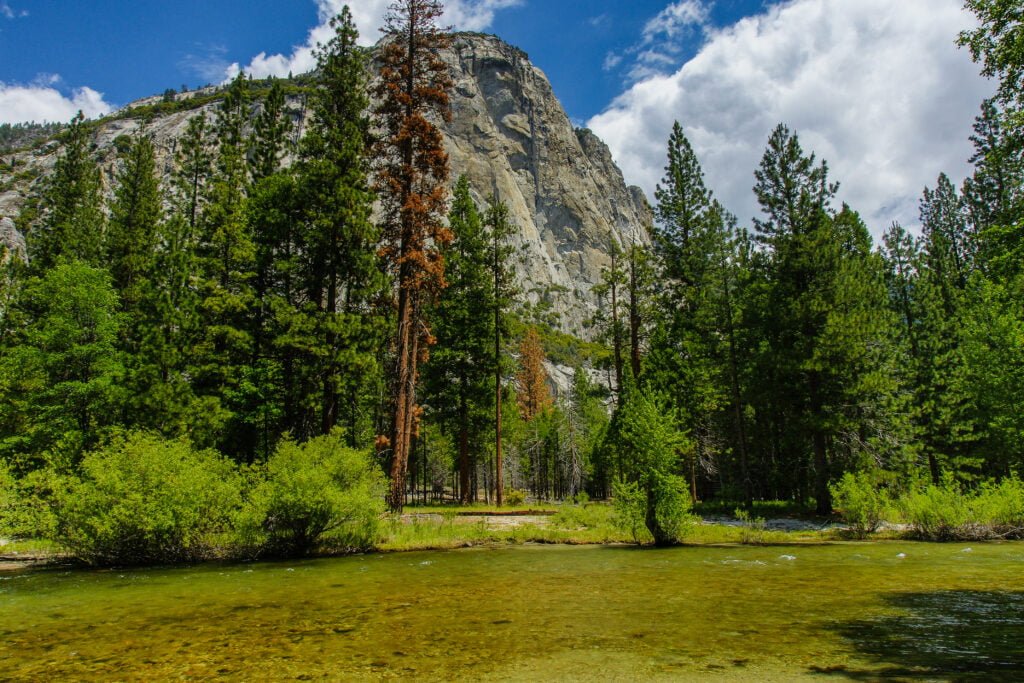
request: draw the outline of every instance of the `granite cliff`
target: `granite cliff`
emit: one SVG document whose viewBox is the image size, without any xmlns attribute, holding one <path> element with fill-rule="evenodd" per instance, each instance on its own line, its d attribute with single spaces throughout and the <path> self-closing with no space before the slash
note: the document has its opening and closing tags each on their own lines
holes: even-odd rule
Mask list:
<svg viewBox="0 0 1024 683">
<path fill-rule="evenodd" d="M 544 73 L 530 62 L 526 54 L 491 35 L 458 34 L 444 56 L 451 69 L 454 83 L 451 122 L 445 125 L 446 146 L 450 154 L 453 180 L 465 173 L 480 204 L 493 192 L 507 204 L 515 226 L 515 266 L 524 300 L 545 313 L 557 329 L 585 338 L 591 337 L 586 325 L 596 303 L 590 288 L 599 281 L 602 267 L 608 266 L 610 245 L 646 241 L 651 212 L 641 190 L 626 185 L 607 148 L 591 131 L 573 127 Z M 211 117 L 216 106 L 214 88 L 175 95 L 184 105 L 189 99 L 203 104 L 153 116 L 133 115 L 162 100 L 160 96 L 134 102 L 116 115 L 100 121 L 95 130 L 96 153 L 102 167 L 104 186 L 109 192 L 117 169 L 117 137 L 144 131 L 154 139 L 160 169 L 171 172 L 175 147 L 190 118 L 204 111 Z M 40 180 L 52 167 L 60 146 L 52 141 L 33 150 L 7 154 L 0 175 L 0 240 L 14 249 L 23 249 L 23 241 L 12 222 L 28 198 L 40 190 Z M 306 114 L 301 97 L 289 100 L 298 135 L 304 127 Z"/>
</svg>

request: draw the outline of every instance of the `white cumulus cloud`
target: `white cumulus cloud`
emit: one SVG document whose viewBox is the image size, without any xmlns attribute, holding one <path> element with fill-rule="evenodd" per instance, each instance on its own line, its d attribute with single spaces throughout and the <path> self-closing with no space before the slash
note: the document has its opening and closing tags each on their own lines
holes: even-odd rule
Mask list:
<svg viewBox="0 0 1024 683">
<path fill-rule="evenodd" d="M 829 161 L 833 179 L 841 181 L 840 198 L 862 213 L 876 234 L 895 218 L 911 226 L 917 221 L 917 200 L 925 184 L 933 185 L 940 170 L 960 179 L 968 173 L 971 125 L 982 99 L 992 94 L 993 86 L 978 75 L 978 67 L 954 44 L 959 31 L 973 25 L 973 17 L 962 8 L 962 0 L 789 0 L 723 29 L 707 31 L 705 43 L 696 56 L 672 73 L 652 74 L 633 84 L 587 124 L 608 143 L 627 179 L 651 193 L 663 174 L 667 140 L 674 120 L 679 120 L 704 166 L 707 183 L 743 223 L 759 213 L 752 192 L 753 172 L 759 162 L 771 130 L 781 121 L 799 134 L 804 149 Z"/>
<path fill-rule="evenodd" d="M 304 44 L 294 47 L 290 55 L 260 53 L 253 58 L 248 65 L 243 67 L 236 63 L 229 66 L 224 74 L 227 79 L 233 78 L 241 69 L 257 78 L 305 73 L 313 69 L 316 63 L 314 52 L 318 44 L 327 43 L 334 33 L 329 25 L 330 18 L 340 13 L 343 6 L 348 5 L 360 34 L 360 44 L 371 45 L 377 42 L 385 13 L 392 0 L 315 0 L 318 6 L 319 24 L 310 31 Z M 523 0 L 448 0 L 442 21 L 460 30 L 482 31 L 491 25 L 496 11 L 522 4 Z"/>
<path fill-rule="evenodd" d="M 103 99 L 103 94 L 88 87 L 76 88 L 69 96 L 65 95 L 54 86 L 60 78 L 51 76 L 38 83 L 30 85 L 7 84 L 0 81 L 0 123 L 39 122 L 66 122 L 75 116 L 80 109 L 87 118 L 96 118 L 110 113 L 113 107 Z"/>
</svg>

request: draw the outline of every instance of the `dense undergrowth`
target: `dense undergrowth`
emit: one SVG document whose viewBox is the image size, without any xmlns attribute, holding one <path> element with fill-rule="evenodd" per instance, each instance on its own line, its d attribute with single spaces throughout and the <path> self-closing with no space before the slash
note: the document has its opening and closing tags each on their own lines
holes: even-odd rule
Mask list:
<svg viewBox="0 0 1024 683">
<path fill-rule="evenodd" d="M 1024 539 L 1024 483 L 1016 476 L 997 482 L 986 482 L 970 490 L 948 476 L 939 484 L 922 484 L 897 491 L 880 485 L 867 473 L 848 473 L 832 489 L 834 500 L 852 535 L 863 538 L 881 528 L 885 523 L 905 525 L 906 533 L 913 538 L 935 541 L 1010 539 Z"/>
<path fill-rule="evenodd" d="M 212 450 L 199 450 L 183 440 L 170 440 L 140 432 L 121 434 L 90 453 L 74 468 L 52 465 L 19 478 L 0 465 L 0 538 L 22 539 L 16 547 L 34 554 L 60 554 L 97 566 L 186 562 L 218 558 L 291 557 L 376 549 L 385 551 L 459 547 L 482 544 L 556 543 L 574 544 L 651 543 L 655 540 L 645 524 L 643 503 L 622 496 L 612 503 L 590 501 L 585 494 L 564 503 L 522 501 L 500 510 L 490 505 L 411 505 L 406 516 L 386 515 L 384 505 L 386 482 L 369 452 L 348 448 L 341 430 L 300 444 L 284 440 L 265 461 L 239 466 Z M 765 518 L 802 515 L 805 511 L 784 503 L 758 502 L 748 510 L 716 501 L 680 511 L 673 534 L 685 544 L 777 544 L 865 537 L 884 529 L 884 537 L 907 537 L 932 541 L 1024 538 L 1024 484 L 1016 477 L 967 489 L 953 480 L 895 490 L 865 474 L 847 474 L 831 490 L 844 524 L 796 531 L 771 530 Z M 735 520 L 727 524 L 702 522 L 701 516 L 719 517 L 723 512 Z"/>
<path fill-rule="evenodd" d="M 0 537 L 44 539 L 61 551 L 89 565 L 150 564 L 220 558 L 251 558 L 265 556 L 300 556 L 315 552 L 371 549 L 379 539 L 385 487 L 383 476 L 367 452 L 346 448 L 340 431 L 299 444 L 285 440 L 265 462 L 240 467 L 213 451 L 196 449 L 183 440 L 169 440 L 143 433 L 124 434 L 86 456 L 79 466 L 69 471 L 54 467 L 35 471 L 20 480 L 0 467 Z"/>
</svg>

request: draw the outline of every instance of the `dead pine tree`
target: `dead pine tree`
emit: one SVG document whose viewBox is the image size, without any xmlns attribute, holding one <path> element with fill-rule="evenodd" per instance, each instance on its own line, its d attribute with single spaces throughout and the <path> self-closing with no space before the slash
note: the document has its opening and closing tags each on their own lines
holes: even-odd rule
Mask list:
<svg viewBox="0 0 1024 683">
<path fill-rule="evenodd" d="M 379 138 L 375 145 L 375 187 L 380 197 L 383 240 L 380 252 L 396 282 L 397 329 L 394 344 L 394 363 L 391 376 L 391 433 L 377 442 L 391 450 L 389 507 L 396 512 L 402 509 L 411 438 L 419 428 L 416 389 L 419 363 L 426 361 L 433 338 L 423 314 L 426 302 L 444 288 L 444 262 L 438 247 L 451 241 L 451 234 L 445 223 L 449 162 L 437 123 L 450 117 L 449 102 L 450 74 L 438 51 L 450 45 L 450 34 L 436 24 L 444 9 L 440 0 L 397 0 L 390 5 L 382 29 L 385 39 L 379 56 L 380 74 L 373 90 L 378 102 L 373 114 Z"/>
</svg>

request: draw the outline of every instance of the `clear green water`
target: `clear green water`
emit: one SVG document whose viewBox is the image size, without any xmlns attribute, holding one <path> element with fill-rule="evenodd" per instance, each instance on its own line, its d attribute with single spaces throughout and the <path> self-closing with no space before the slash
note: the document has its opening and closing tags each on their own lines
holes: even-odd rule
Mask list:
<svg viewBox="0 0 1024 683">
<path fill-rule="evenodd" d="M 528 547 L 378 555 L 300 562 L 123 571 L 48 571 L 0 573 L 0 680 L 307 679 L 514 680 L 851 680 L 1024 680 L 1024 544 L 945 545 L 877 543 L 806 547 L 677 548 L 665 550 L 589 547 Z"/>
</svg>

